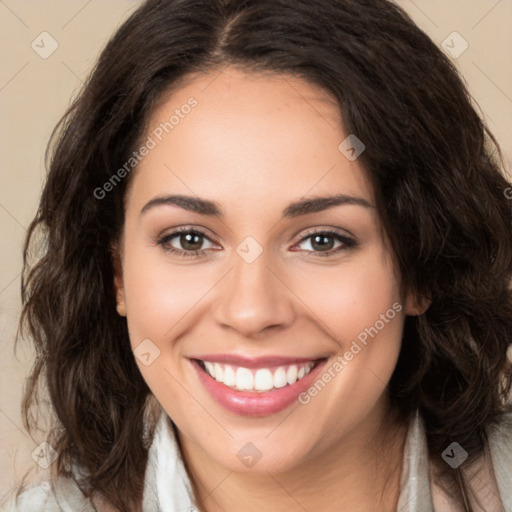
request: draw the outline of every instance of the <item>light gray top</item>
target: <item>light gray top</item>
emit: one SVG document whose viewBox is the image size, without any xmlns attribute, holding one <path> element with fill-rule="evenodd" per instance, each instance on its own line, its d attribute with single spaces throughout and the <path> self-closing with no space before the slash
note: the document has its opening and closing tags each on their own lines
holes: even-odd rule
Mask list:
<svg viewBox="0 0 512 512">
<path fill-rule="evenodd" d="M 168 415 L 162 410 L 149 448 L 148 461 L 145 476 L 143 500 L 143 512 L 196 512 L 192 489 Z M 406 439 L 402 469 L 401 488 L 397 512 L 456 512 L 457 506 L 444 500 L 437 488 L 431 487 L 428 464 L 426 440 L 422 418 L 417 414 L 412 420 Z M 16 505 L 12 499 L 3 511 L 8 512 L 93 512 L 97 510 L 83 495 L 76 483 L 66 478 L 61 478 L 53 492 L 48 481 L 43 481 L 23 492 Z M 484 504 L 487 512 L 512 512 L 512 433 L 502 428 L 490 434 L 489 445 L 493 469 L 496 479 L 494 490 L 488 488 Z M 447 450 L 448 457 L 453 457 L 458 449 Z M 489 496 L 494 496 L 494 504 Z M 497 498 L 501 498 L 502 505 Z"/>
</svg>

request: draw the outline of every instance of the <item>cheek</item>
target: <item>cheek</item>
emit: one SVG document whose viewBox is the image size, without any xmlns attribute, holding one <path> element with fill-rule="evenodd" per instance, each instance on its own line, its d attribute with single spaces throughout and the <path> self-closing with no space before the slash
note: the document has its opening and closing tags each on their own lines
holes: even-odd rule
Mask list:
<svg viewBox="0 0 512 512">
<path fill-rule="evenodd" d="M 189 410 L 190 406 L 188 393 L 183 393 L 184 371 L 180 361 L 181 344 L 168 342 L 181 332 L 182 325 L 186 324 L 190 311 L 208 291 L 208 283 L 198 279 L 192 265 L 177 267 L 169 265 L 154 248 L 149 249 L 128 240 L 125 246 L 124 279 L 128 328 L 130 341 L 138 368 L 145 381 L 157 399 L 171 416 L 180 418 L 183 410 Z"/>
<path fill-rule="evenodd" d="M 382 250 L 365 252 L 364 257 L 336 268 L 329 272 L 317 272 L 315 278 L 302 279 L 297 293 L 315 313 L 322 328 L 337 344 L 338 358 L 334 368 L 332 364 L 324 373 L 329 391 L 324 394 L 324 383 L 318 383 L 304 399 L 304 403 L 308 402 L 315 410 L 313 417 L 320 413 L 323 407 L 344 411 L 347 419 L 358 420 L 371 409 L 384 391 L 395 368 L 401 345 L 404 316 L 404 310 L 391 262 L 383 256 Z M 336 431 L 343 426 L 334 422 L 332 428 Z"/>
<path fill-rule="evenodd" d="M 181 265 L 169 264 L 158 248 L 147 249 L 138 247 L 134 244 L 133 248 L 127 245 L 124 273 L 124 281 L 128 324 L 133 345 L 138 339 L 149 338 L 160 340 L 173 336 L 173 330 L 207 294 L 212 285 L 204 271 L 199 272 L 193 265 Z"/>
<path fill-rule="evenodd" d="M 403 308 L 400 302 L 400 294 L 390 261 L 384 257 L 380 247 L 375 250 L 365 252 L 361 257 L 346 261 L 336 267 L 315 269 L 304 273 L 294 284 L 294 290 L 304 303 L 313 311 L 322 327 L 340 346 L 340 352 L 347 350 L 353 340 L 359 338 L 364 339 L 366 330 L 377 324 L 377 329 L 390 338 L 400 337 L 401 327 L 400 322 L 391 322 Z M 384 315 L 385 328 L 381 316 Z"/>
<path fill-rule="evenodd" d="M 346 300 L 346 309 L 324 311 L 330 328 L 329 333 L 335 340 L 338 345 L 336 358 L 301 397 L 299 401 L 309 410 L 306 428 L 312 432 L 318 428 L 318 418 L 326 417 L 322 428 L 327 432 L 324 442 L 328 447 L 329 442 L 342 436 L 353 430 L 373 411 L 378 410 L 377 403 L 384 403 L 384 395 L 390 379 L 395 369 L 400 351 L 404 317 L 402 305 L 390 287 L 385 294 L 380 288 L 378 300 L 371 294 L 358 292 L 356 297 Z M 330 413 L 325 417 L 325 410 Z"/>
</svg>

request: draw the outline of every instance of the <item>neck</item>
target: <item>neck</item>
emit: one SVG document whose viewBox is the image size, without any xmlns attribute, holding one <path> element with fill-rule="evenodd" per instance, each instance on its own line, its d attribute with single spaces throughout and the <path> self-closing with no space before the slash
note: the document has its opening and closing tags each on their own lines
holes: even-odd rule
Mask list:
<svg viewBox="0 0 512 512">
<path fill-rule="evenodd" d="M 405 439 L 408 427 L 390 418 L 389 411 L 381 406 L 329 450 L 284 472 L 276 473 L 233 472 L 211 460 L 203 450 L 178 433 L 178 438 L 181 446 L 186 467 L 194 489 L 200 512 L 222 512 L 232 510 L 279 512 L 283 510 L 297 511 L 310 510 L 321 510 L 326 512 L 378 510 L 382 512 L 395 512 L 400 491 L 400 480 Z"/>
</svg>

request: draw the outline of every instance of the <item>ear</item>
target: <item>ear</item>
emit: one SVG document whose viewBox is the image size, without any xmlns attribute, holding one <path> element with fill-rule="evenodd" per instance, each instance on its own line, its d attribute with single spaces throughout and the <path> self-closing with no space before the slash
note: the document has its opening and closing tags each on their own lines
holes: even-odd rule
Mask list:
<svg viewBox="0 0 512 512">
<path fill-rule="evenodd" d="M 122 260 L 119 248 L 117 244 L 113 244 L 110 248 L 111 257 L 113 269 L 114 279 L 114 285 L 116 297 L 116 310 L 120 316 L 126 316 L 126 305 L 124 287 L 123 273 L 122 264 Z"/>
<path fill-rule="evenodd" d="M 431 299 L 425 297 L 421 297 L 413 293 L 407 293 L 405 304 L 405 314 L 409 316 L 419 316 L 425 313 L 425 312 L 429 307 L 431 303 Z"/>
</svg>

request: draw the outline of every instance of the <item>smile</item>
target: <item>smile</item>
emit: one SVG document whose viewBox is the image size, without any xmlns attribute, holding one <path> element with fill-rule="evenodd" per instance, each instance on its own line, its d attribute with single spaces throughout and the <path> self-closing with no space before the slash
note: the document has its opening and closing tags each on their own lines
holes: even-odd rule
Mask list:
<svg viewBox="0 0 512 512">
<path fill-rule="evenodd" d="M 251 359 L 226 355 L 222 356 L 218 355 L 209 357 L 189 359 L 201 384 L 212 399 L 224 408 L 232 413 L 243 416 L 265 416 L 275 414 L 298 402 L 298 395 L 309 387 L 318 377 L 327 361 L 326 357 L 317 359 L 270 357 Z"/>
<path fill-rule="evenodd" d="M 280 366 L 276 368 L 268 368 L 250 369 L 216 362 L 204 361 L 200 361 L 202 368 L 213 378 L 218 382 L 238 391 L 244 391 L 263 392 L 281 388 L 287 385 L 292 385 L 309 373 L 315 364 L 315 362 L 311 362 L 304 364 L 294 364 L 286 366 Z"/>
</svg>

